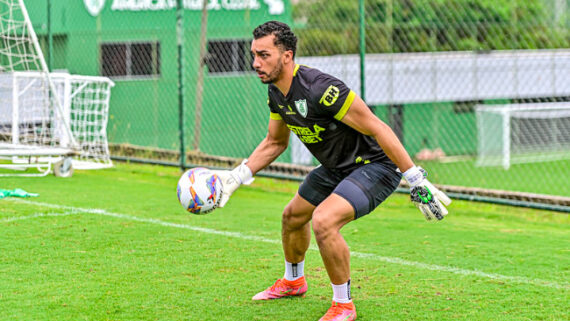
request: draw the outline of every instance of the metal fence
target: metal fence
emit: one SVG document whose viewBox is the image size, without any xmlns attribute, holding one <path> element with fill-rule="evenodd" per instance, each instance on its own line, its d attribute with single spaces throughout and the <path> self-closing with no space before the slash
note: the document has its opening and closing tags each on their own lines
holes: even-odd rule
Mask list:
<svg viewBox="0 0 570 321">
<path fill-rule="evenodd" d="M 392 127 L 416 162 L 428 170 L 434 182 L 444 185 L 454 196 L 481 199 L 511 198 L 520 204 L 548 201 L 548 208 L 568 208 L 570 192 L 570 9 L 564 0 L 429 0 L 416 1 L 368 0 L 354 1 L 332 0 L 294 1 L 208 1 L 207 11 L 202 10 L 202 1 L 152 1 L 146 6 L 127 1 L 84 1 L 27 1 L 30 13 L 53 69 L 65 69 L 73 73 L 109 76 L 116 84 L 112 94 L 108 135 L 114 157 L 180 164 L 179 151 L 187 154 L 182 163 L 186 166 L 202 163 L 229 167 L 239 158 L 247 157 L 265 135 L 269 113 L 266 104 L 266 86 L 261 84 L 252 70 L 249 50 L 252 29 L 266 20 L 279 20 L 290 23 L 299 39 L 296 62 L 320 69 L 340 78 L 364 98 L 376 115 Z M 266 173 L 301 176 L 316 163 L 293 136 L 289 149 L 276 161 L 283 164 Z"/>
</svg>

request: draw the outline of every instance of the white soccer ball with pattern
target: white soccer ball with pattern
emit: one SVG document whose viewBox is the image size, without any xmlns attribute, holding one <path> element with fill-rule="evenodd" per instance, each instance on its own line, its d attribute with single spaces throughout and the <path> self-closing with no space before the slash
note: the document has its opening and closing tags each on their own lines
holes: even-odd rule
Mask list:
<svg viewBox="0 0 570 321">
<path fill-rule="evenodd" d="M 218 206 L 221 196 L 222 186 L 221 179 L 209 169 L 200 167 L 193 168 L 183 173 L 178 182 L 177 191 L 178 199 L 181 205 L 189 212 L 200 215 L 209 213 Z"/>
</svg>

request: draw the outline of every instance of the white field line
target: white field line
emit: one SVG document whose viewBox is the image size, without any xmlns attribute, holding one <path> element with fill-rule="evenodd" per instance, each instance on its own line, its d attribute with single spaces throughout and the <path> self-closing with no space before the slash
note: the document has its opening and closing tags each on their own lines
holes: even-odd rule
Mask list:
<svg viewBox="0 0 570 321">
<path fill-rule="evenodd" d="M 27 216 L 2 219 L 0 222 L 10 222 L 20 220 L 31 219 L 39 217 L 60 216 L 66 216 L 83 213 L 112 217 L 126 220 L 159 225 L 163 226 L 190 230 L 204 233 L 236 238 L 246 240 L 275 244 L 281 244 L 280 240 L 271 239 L 234 232 L 222 231 L 207 228 L 197 227 L 185 224 L 175 223 L 154 219 L 137 217 L 131 215 L 111 212 L 101 209 L 80 208 L 18 199 L 9 199 L 9 200 L 28 204 L 62 210 L 66 210 L 66 213 L 39 213 Z M 447 272 L 467 276 L 474 276 L 504 282 L 509 282 L 533 285 L 558 289 L 570 289 L 570 283 L 564 282 L 560 283 L 552 281 L 515 276 L 509 276 L 498 274 L 447 266 L 411 261 L 395 257 L 388 257 L 367 253 L 351 251 L 351 256 L 361 258 L 375 260 L 393 264 L 401 265 L 439 272 Z M 318 251 L 318 247 L 313 245 L 308 249 Z"/>
<path fill-rule="evenodd" d="M 16 217 L 11 217 L 0 219 L 0 222 L 3 223 L 11 222 L 30 219 L 41 217 L 53 217 L 68 216 L 72 215 L 83 214 L 83 212 L 72 210 L 72 211 L 61 213 L 38 213 L 26 216 Z"/>
</svg>

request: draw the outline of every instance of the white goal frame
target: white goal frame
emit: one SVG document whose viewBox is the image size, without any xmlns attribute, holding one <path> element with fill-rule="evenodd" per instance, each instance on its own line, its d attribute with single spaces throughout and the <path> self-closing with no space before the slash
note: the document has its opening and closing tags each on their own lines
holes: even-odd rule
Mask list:
<svg viewBox="0 0 570 321">
<path fill-rule="evenodd" d="M 4 80 L 0 100 L 0 105 L 5 111 L 0 110 L 0 129 L 10 129 L 10 133 L 0 132 L 0 159 L 8 160 L 12 163 L 0 162 L 0 168 L 22 170 L 32 167 L 38 168 L 39 173 L 8 174 L 0 173 L 0 176 L 40 176 L 47 175 L 55 165 L 65 164 L 66 174 L 71 167 L 79 169 L 94 169 L 111 167 L 106 131 L 108 121 L 110 89 L 114 84 L 111 80 L 105 77 L 71 75 L 66 73 L 50 73 L 23 0 L 2 1 L 10 9 L 8 18 L 12 18 L 12 10 L 21 12 L 13 23 L 2 21 L 0 38 L 5 46 L 1 53 L 7 65 L 2 65 L 2 57 L 0 57 L 0 80 Z M 43 136 L 39 139 L 27 139 L 20 132 L 20 113 L 24 109 L 28 114 L 27 124 L 40 123 L 37 130 L 35 126 L 30 132 L 41 131 Z M 12 57 L 11 41 L 16 41 L 15 51 L 24 55 L 26 60 Z M 92 135 L 80 132 L 81 126 L 95 128 L 96 132 Z M 107 91 L 102 94 L 93 94 L 93 89 L 88 86 L 100 86 L 101 90 Z M 36 100 L 30 99 L 22 103 L 28 89 Z M 87 95 L 96 96 L 90 105 L 83 102 L 88 100 Z M 98 108 L 96 117 L 94 110 L 86 110 L 93 107 Z M 34 113 L 38 108 L 43 108 L 42 112 Z M 62 171 L 53 168 L 56 175 Z M 8 98 L 10 90 L 13 94 Z"/>
<path fill-rule="evenodd" d="M 559 160 L 570 158 L 570 149 L 563 149 L 555 151 L 550 150 L 538 151 L 533 154 L 524 156 L 514 155 L 512 149 L 511 135 L 512 131 L 512 118 L 515 117 L 523 119 L 547 119 L 570 118 L 570 102 L 552 102 L 548 103 L 509 104 L 501 105 L 479 105 L 475 106 L 478 132 L 478 156 L 476 166 L 502 166 L 505 170 L 509 169 L 512 164 Z M 486 123 L 486 118 L 484 114 L 496 116 L 495 123 L 499 118 L 501 123 L 491 129 Z M 502 147 L 500 151 L 487 147 L 492 144 Z M 485 132 L 490 129 L 490 133 Z M 487 152 L 491 149 L 491 153 Z"/>
<path fill-rule="evenodd" d="M 34 94 L 34 83 L 41 82 L 43 76 L 42 72 L 26 71 L 0 74 L 0 80 L 8 81 L 13 84 L 11 90 L 11 118 L 8 122 L 11 126 L 11 143 L 0 143 L 0 157 L 11 160 L 13 164 L 0 164 L 0 168 L 7 168 L 14 169 L 36 167 L 41 175 L 46 175 L 54 163 L 61 162 L 63 158 L 72 158 L 72 166 L 76 169 L 98 169 L 112 167 L 106 132 L 109 110 L 110 90 L 115 84 L 107 77 L 73 75 L 60 72 L 49 74 L 55 90 L 55 94 L 62 103 L 62 117 L 51 119 L 51 134 L 55 136 L 56 141 L 49 145 L 33 144 L 27 144 L 20 132 L 20 108 L 25 108 L 30 106 L 20 106 L 21 97 Z M 97 98 L 94 103 L 86 106 L 82 104 L 86 97 L 94 96 L 93 86 L 97 88 Z M 31 122 L 50 122 L 47 115 L 34 115 Z M 85 126 L 96 127 L 95 132 L 86 133 Z M 5 114 L 0 113 L 0 121 L 7 122 Z M 32 174 L 23 174 L 27 176 L 35 176 Z M 96 116 L 96 119 L 86 119 Z M 1 177 L 8 174 L 0 174 Z"/>
</svg>

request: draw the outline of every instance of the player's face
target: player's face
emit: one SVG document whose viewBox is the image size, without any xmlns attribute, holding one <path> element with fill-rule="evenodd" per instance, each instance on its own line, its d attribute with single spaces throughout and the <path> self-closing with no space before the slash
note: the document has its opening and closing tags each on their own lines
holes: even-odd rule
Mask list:
<svg viewBox="0 0 570 321">
<path fill-rule="evenodd" d="M 266 84 L 275 82 L 280 79 L 283 68 L 283 56 L 284 52 L 278 47 L 274 45 L 274 35 L 270 35 L 258 39 L 254 39 L 251 46 L 251 50 L 254 56 L 253 66 L 261 81 Z"/>
</svg>

